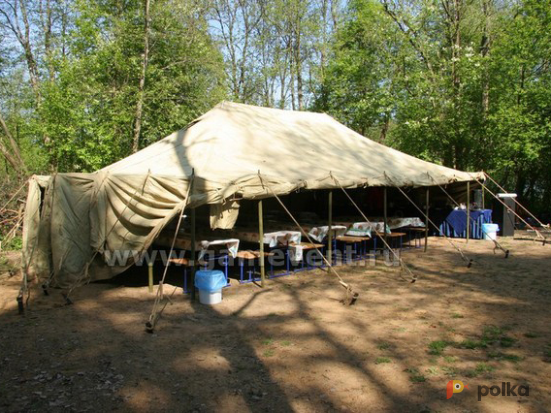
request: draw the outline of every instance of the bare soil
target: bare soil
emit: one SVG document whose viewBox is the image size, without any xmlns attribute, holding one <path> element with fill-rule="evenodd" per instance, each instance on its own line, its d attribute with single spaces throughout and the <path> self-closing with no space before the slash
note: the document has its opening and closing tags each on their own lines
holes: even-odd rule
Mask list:
<svg viewBox="0 0 551 413">
<path fill-rule="evenodd" d="M 445 239 L 431 238 L 427 254 L 418 249 L 405 252 L 403 256 L 420 279 L 413 284 L 405 272 L 382 265 L 337 267 L 339 274 L 361 294 L 355 306 L 343 306 L 344 290 L 333 277 L 320 269 L 270 280 L 264 290 L 253 284 L 237 285 L 225 289 L 223 303 L 212 307 L 194 303 L 178 288 L 152 335 L 145 332 L 144 325 L 151 311 L 154 297 L 140 280 L 139 285 L 96 283 L 77 289 L 72 296 L 74 304 L 67 306 L 58 290 L 51 290 L 49 297 L 33 291 L 26 316 L 17 315 L 16 300 L 21 276 L 0 275 L 0 412 L 114 411 L 273 412 L 456 412 L 543 412 L 551 409 L 551 336 L 549 327 L 551 299 L 551 245 L 510 239 L 500 241 L 512 252 L 508 259 L 488 241 L 455 241 L 475 262 L 470 269 Z M 529 396 L 487 396 L 478 401 L 477 386 L 499 385 L 503 382 L 529 386 Z M 447 400 L 446 385 L 451 379 L 462 380 L 469 388 Z"/>
</svg>

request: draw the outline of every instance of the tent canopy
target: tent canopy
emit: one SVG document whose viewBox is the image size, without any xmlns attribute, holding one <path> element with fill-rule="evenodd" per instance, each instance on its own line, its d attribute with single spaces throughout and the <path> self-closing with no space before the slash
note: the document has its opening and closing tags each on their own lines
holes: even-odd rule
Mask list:
<svg viewBox="0 0 551 413">
<path fill-rule="evenodd" d="M 88 174 L 56 174 L 50 177 L 33 177 L 30 184 L 24 223 L 24 261 L 34 273 L 57 286 L 70 287 L 89 281 L 109 278 L 121 272 L 133 263 L 134 255 L 126 255 L 127 261 L 112 261 L 113 255 L 131 251 L 138 252 L 148 248 L 165 225 L 178 214 L 186 204 L 192 208 L 209 203 L 219 215 L 222 203 L 235 212 L 235 202 L 224 202 L 235 193 L 246 199 L 283 195 L 300 188 L 308 189 L 351 188 L 362 186 L 428 186 L 485 179 L 481 173 L 471 174 L 423 161 L 365 138 L 324 114 L 280 110 L 223 102 L 181 130 L 138 152 L 97 172 Z M 193 175 L 193 187 L 190 197 L 185 198 Z M 230 227 L 236 219 L 234 215 L 225 222 Z"/>
<path fill-rule="evenodd" d="M 376 186 L 386 185 L 411 186 L 427 186 L 458 181 L 473 181 L 473 175 L 421 160 L 375 142 L 362 136 L 341 124 L 328 115 L 319 113 L 290 111 L 223 102 L 190 124 L 191 125 L 124 159 L 103 169 L 111 174 L 143 174 L 148 170 L 154 175 L 177 177 L 189 177 L 194 170 L 195 175 L 216 188 L 221 189 L 238 185 L 245 198 L 249 197 L 248 187 L 258 185 L 258 173 L 271 179 L 274 183 L 298 185 L 311 189 L 328 188 L 336 185 L 335 180 L 347 186 L 355 185 Z M 256 190 L 251 195 L 257 195 Z"/>
</svg>

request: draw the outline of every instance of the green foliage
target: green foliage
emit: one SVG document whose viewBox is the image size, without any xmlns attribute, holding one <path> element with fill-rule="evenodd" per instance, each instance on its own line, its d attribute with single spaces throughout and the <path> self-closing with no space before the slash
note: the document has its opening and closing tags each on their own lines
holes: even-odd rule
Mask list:
<svg viewBox="0 0 551 413">
<path fill-rule="evenodd" d="M 224 98 L 250 103 L 299 109 L 304 108 L 327 112 L 362 134 L 426 160 L 461 169 L 485 169 L 518 194 L 521 201 L 546 213 L 551 200 L 551 68 L 551 0 L 523 0 L 516 2 L 450 2 L 450 7 L 462 7 L 458 14 L 444 10 L 444 2 L 389 0 L 349 0 L 344 15 L 336 2 L 310 2 L 302 0 L 263 2 L 157 0 L 151 3 L 148 65 L 146 73 L 140 147 L 146 146 L 181 128 Z M 75 172 L 95 171 L 131 153 L 144 49 L 144 3 L 109 0 L 67 0 L 60 8 L 58 2 L 26 2 L 30 14 L 38 23 L 44 8 L 53 3 L 51 37 L 47 51 L 43 24 L 34 24 L 28 38 L 37 67 L 37 86 L 31 85 L 28 55 L 9 27 L 7 16 L 0 16 L 0 110 L 17 142 L 28 173 Z M 17 171 L 2 158 L 1 177 L 11 178 Z"/>
<path fill-rule="evenodd" d="M 62 172 L 92 172 L 130 154 L 132 141 L 144 49 L 144 15 L 142 2 L 128 2 L 121 8 L 121 3 L 113 0 L 74 0 L 67 3 L 67 13 L 54 17 L 68 19 L 68 27 L 55 34 L 56 40 L 48 62 L 38 55 L 34 59 L 43 64 L 44 73 L 51 68 L 53 72 L 53 78 L 42 77 L 39 85 L 40 101 L 31 92 L 25 78 L 26 74 L 13 62 L 14 66 L 7 71 L 3 81 L 18 94 L 9 101 L 4 94 L 2 103 L 11 109 L 6 116 L 11 129 L 18 131 L 24 159 L 30 164 L 28 170 L 43 173 L 55 170 Z M 144 104 L 140 143 L 141 147 L 148 145 L 183 127 L 225 97 L 222 57 L 211 38 L 201 3 L 167 0 L 151 1 L 149 47 L 149 60 L 145 77 Z M 42 49 L 34 44 L 36 54 Z M 61 30 L 55 25 L 52 30 Z"/>
<path fill-rule="evenodd" d="M 350 2 L 348 17 L 338 31 L 324 84 L 318 88 L 314 108 L 328 112 L 362 134 L 421 158 L 448 166 L 463 169 L 487 170 L 519 194 L 520 198 L 544 209 L 551 201 L 551 165 L 547 160 L 551 152 L 551 75 L 548 58 L 551 48 L 551 1 L 524 0 L 515 4 L 477 1 L 462 3 L 458 22 L 453 13 L 446 13 L 442 3 L 425 0 L 417 2 L 355 0 Z"/>
<path fill-rule="evenodd" d="M 387 357 L 377 357 L 375 363 L 378 364 L 384 364 L 391 363 L 391 359 Z"/>
<path fill-rule="evenodd" d="M 14 237 L 5 245 L 3 247 L 5 250 L 18 251 L 22 249 L 22 238 L 20 237 Z"/>
</svg>

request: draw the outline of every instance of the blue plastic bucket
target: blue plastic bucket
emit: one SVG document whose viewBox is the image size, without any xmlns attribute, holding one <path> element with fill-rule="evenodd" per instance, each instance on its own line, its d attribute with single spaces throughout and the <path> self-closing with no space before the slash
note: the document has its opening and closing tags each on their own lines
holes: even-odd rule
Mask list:
<svg viewBox="0 0 551 413">
<path fill-rule="evenodd" d="M 195 277 L 195 285 L 199 291 L 200 303 L 210 305 L 217 304 L 222 301 L 222 288 L 227 285 L 227 281 L 223 272 L 218 270 L 201 270 L 196 272 Z"/>
</svg>

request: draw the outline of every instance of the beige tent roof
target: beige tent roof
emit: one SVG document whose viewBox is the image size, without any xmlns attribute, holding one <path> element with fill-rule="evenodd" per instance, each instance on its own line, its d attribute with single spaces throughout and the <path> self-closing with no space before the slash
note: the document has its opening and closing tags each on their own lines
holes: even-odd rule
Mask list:
<svg viewBox="0 0 551 413">
<path fill-rule="evenodd" d="M 109 278 L 121 272 L 134 262 L 133 254 L 126 262 L 108 263 L 115 253 L 132 251 L 139 252 L 148 248 L 168 222 L 180 213 L 185 204 L 193 207 L 211 203 L 218 216 L 227 205 L 230 217 L 224 224 L 234 225 L 233 203 L 224 201 L 236 192 L 246 199 L 286 194 L 298 188 L 313 189 L 365 186 L 427 186 L 484 178 L 481 174 L 472 175 L 423 161 L 374 142 L 356 133 L 325 114 L 285 111 L 224 102 L 218 105 L 190 125 L 133 155 L 97 172 L 89 174 L 57 174 L 50 177 L 33 177 L 30 182 L 24 224 L 24 259 L 37 274 L 53 284 L 63 287 L 71 287 L 87 281 Z M 193 189 L 188 201 L 186 197 L 191 180 L 194 171 Z"/>
<path fill-rule="evenodd" d="M 110 173 L 143 174 L 149 170 L 152 174 L 179 177 L 190 176 L 193 168 L 196 175 L 220 189 L 239 182 L 251 184 L 258 179 L 258 173 L 282 184 L 300 184 L 312 189 L 331 186 L 331 175 L 341 183 L 376 186 L 385 185 L 422 186 L 474 180 L 470 174 L 423 161 L 365 138 L 326 114 L 280 110 L 227 102 L 223 102 L 196 120 L 187 128 L 174 133 L 158 142 L 104 169 Z"/>
</svg>

